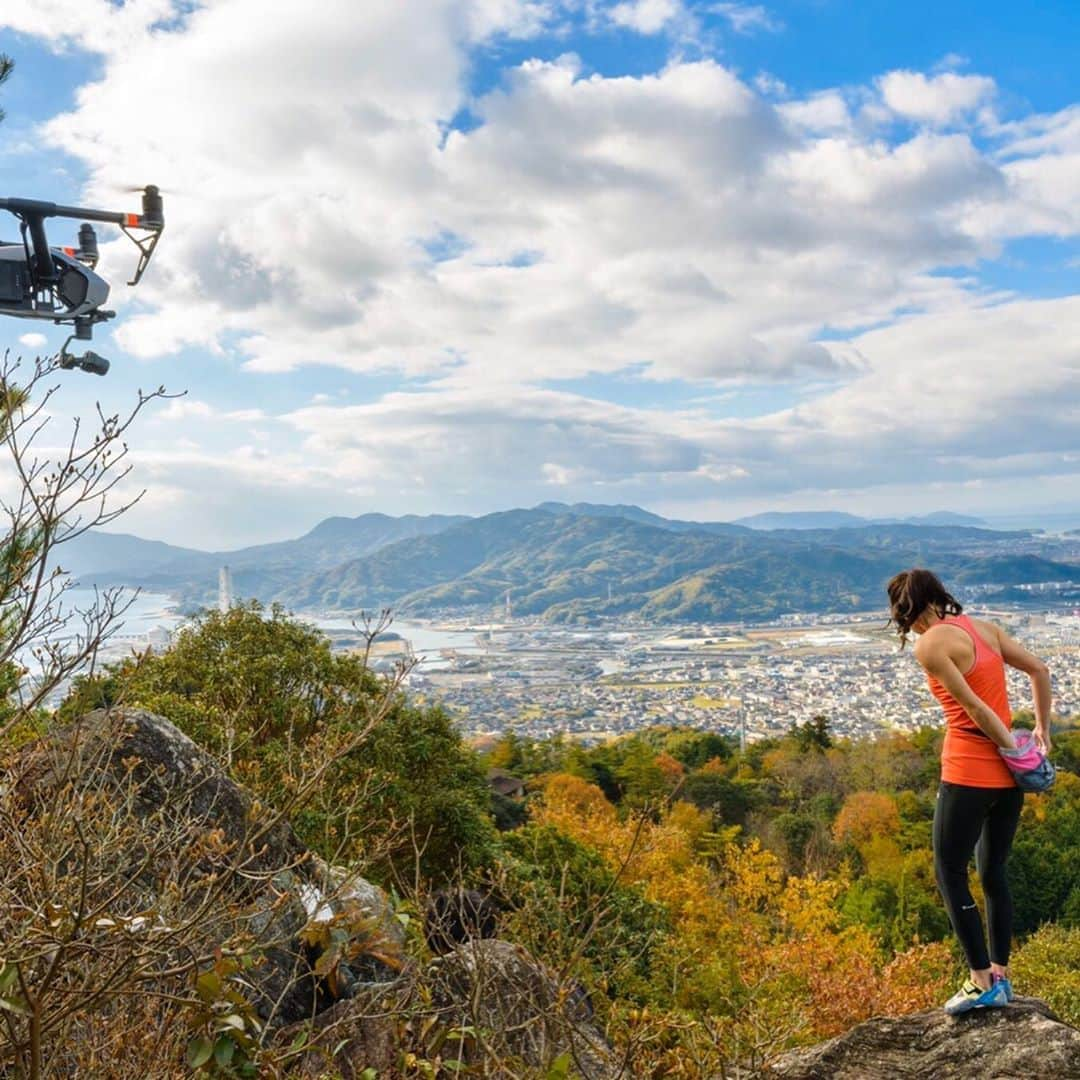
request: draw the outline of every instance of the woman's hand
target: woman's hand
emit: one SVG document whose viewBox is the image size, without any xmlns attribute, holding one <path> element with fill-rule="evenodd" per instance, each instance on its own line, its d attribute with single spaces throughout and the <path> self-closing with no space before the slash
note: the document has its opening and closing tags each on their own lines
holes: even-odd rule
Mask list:
<svg viewBox="0 0 1080 1080">
<path fill-rule="evenodd" d="M 1052 741 L 1049 728 L 1049 724 L 1037 724 L 1033 730 L 1033 734 L 1036 744 L 1044 754 L 1049 755 L 1052 748 Z"/>
</svg>

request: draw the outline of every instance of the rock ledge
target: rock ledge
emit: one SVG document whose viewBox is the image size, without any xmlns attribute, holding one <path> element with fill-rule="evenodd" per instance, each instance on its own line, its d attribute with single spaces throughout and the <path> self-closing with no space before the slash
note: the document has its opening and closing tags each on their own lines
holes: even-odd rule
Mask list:
<svg viewBox="0 0 1080 1080">
<path fill-rule="evenodd" d="M 939 1009 L 900 1017 L 873 1017 L 843 1034 L 811 1048 L 789 1052 L 773 1062 L 763 1075 L 790 1080 L 865 1080 L 907 1078 L 914 1080 L 942 1080 L 953 1077 L 978 1077 L 982 1080 L 1053 1077 L 1057 1080 L 1080 1080 L 1080 1031 L 1061 1021 L 1042 1000 L 1019 996 L 1006 1008 L 982 1009 L 952 1018 Z"/>
</svg>

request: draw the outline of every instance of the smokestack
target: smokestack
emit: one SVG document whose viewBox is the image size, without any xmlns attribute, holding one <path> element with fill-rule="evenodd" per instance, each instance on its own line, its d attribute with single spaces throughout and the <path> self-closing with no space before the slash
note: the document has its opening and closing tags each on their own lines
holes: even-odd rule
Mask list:
<svg viewBox="0 0 1080 1080">
<path fill-rule="evenodd" d="M 220 612 L 224 614 L 228 613 L 233 604 L 233 589 L 231 572 L 228 566 L 222 566 L 219 571 L 219 589 L 218 604 Z"/>
</svg>

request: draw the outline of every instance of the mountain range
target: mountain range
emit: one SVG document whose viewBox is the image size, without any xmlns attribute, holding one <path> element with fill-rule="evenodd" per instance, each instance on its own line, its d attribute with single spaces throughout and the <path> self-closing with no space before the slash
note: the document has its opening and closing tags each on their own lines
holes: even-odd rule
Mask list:
<svg viewBox="0 0 1080 1080">
<path fill-rule="evenodd" d="M 902 518 L 867 518 L 843 512 L 829 511 L 803 511 L 799 512 L 767 512 L 737 519 L 733 523 L 760 530 L 796 529 L 856 528 L 884 524 L 900 524 L 934 526 L 954 525 L 981 528 L 989 527 L 983 519 L 946 511 L 939 511 L 926 515 Z"/>
<path fill-rule="evenodd" d="M 670 520 L 638 507 L 550 503 L 475 517 L 366 514 L 355 518 L 331 517 L 297 539 L 218 553 L 187 549 L 122 534 L 90 533 L 63 547 L 60 564 L 84 584 L 124 584 L 172 594 L 188 609 L 214 603 L 220 566 L 231 567 L 235 596 L 280 602 L 295 610 L 356 612 L 390 607 L 400 614 L 424 615 L 490 610 L 509 601 L 515 613 L 560 622 L 585 622 L 601 616 L 637 617 L 654 621 L 756 620 L 796 611 L 850 611 L 884 606 L 884 584 L 897 569 L 916 564 L 934 566 L 952 583 L 994 593 L 1037 582 L 1075 583 L 1080 593 L 1080 539 L 977 528 L 949 516 L 901 523 L 836 520 L 834 515 L 778 515 L 765 530 L 737 523 Z"/>
</svg>

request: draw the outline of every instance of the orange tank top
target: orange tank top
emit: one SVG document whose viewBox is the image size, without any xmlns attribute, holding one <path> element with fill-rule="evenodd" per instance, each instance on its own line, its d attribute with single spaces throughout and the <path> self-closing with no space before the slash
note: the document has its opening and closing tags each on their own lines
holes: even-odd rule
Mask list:
<svg viewBox="0 0 1080 1080">
<path fill-rule="evenodd" d="M 941 761 L 941 779 L 947 782 L 976 787 L 1016 787 L 1015 780 L 999 754 L 996 746 L 969 717 L 963 707 L 938 680 L 928 674 L 929 689 L 943 706 L 946 725 Z M 1011 710 L 1009 705 L 1004 661 L 998 653 L 988 645 L 966 615 L 944 617 L 942 622 L 962 628 L 971 638 L 975 652 L 974 663 L 964 677 L 973 692 L 993 710 L 1007 728 L 1011 728 Z"/>
</svg>

